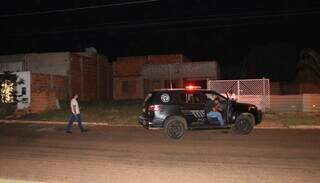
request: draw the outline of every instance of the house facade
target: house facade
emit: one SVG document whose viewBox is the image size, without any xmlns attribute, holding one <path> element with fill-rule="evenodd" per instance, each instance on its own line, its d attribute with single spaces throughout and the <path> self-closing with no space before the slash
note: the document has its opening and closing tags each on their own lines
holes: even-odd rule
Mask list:
<svg viewBox="0 0 320 183">
<path fill-rule="evenodd" d="M 134 99 L 142 99 L 151 90 L 163 88 L 180 88 L 190 84 L 200 85 L 204 89 L 206 86 L 207 79 L 219 79 L 219 67 L 216 61 L 192 62 L 186 57 L 181 54 L 172 54 L 170 55 L 157 55 L 134 57 L 122 57 L 117 59 L 113 64 L 113 90 L 114 88 L 113 96 L 115 100 Z"/>
<path fill-rule="evenodd" d="M 67 52 L 55 52 L 53 53 L 32 53 L 13 55 L 8 55 L 0 56 L 0 72 L 9 71 L 17 73 L 19 77 L 27 82 L 21 87 L 21 91 L 18 91 L 18 94 L 25 93 L 24 100 L 28 102 L 21 107 L 30 110 L 30 112 L 39 112 L 55 108 L 56 100 L 67 100 L 72 94 L 77 93 L 80 95 L 80 100 L 86 101 L 93 100 L 105 100 L 112 99 L 112 67 L 105 56 L 96 53 L 82 52 L 77 53 Z"/>
</svg>

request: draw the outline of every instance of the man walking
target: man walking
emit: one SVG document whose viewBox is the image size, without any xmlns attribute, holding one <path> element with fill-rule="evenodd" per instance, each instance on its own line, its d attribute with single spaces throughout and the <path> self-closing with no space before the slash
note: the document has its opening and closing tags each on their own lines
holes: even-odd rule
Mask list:
<svg viewBox="0 0 320 183">
<path fill-rule="evenodd" d="M 71 100 L 71 105 L 70 103 L 72 115 L 70 117 L 69 122 L 67 126 L 66 133 L 72 133 L 71 130 L 72 125 L 75 120 L 78 122 L 78 127 L 80 128 L 81 132 L 81 133 L 89 131 L 87 129 L 83 128 L 81 119 L 79 105 L 77 100 L 78 96 L 78 94 L 75 94 Z"/>
</svg>

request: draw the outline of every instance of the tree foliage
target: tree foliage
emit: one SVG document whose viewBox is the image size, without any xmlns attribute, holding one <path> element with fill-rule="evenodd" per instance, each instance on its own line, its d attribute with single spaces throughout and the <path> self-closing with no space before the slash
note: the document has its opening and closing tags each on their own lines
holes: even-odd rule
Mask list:
<svg viewBox="0 0 320 183">
<path fill-rule="evenodd" d="M 300 56 L 300 60 L 298 64 L 298 73 L 297 80 L 298 82 L 311 83 L 320 83 L 320 54 L 317 50 L 308 48 L 301 51 Z"/>
<path fill-rule="evenodd" d="M 17 97 L 18 97 L 16 89 L 16 86 L 23 83 L 25 81 L 21 80 L 17 81 L 18 77 L 17 75 L 12 73 L 13 72 L 5 72 L 2 74 L 0 74 L 0 118 L 3 118 L 11 114 L 15 111 L 16 107 L 16 104 L 19 102 Z"/>
</svg>

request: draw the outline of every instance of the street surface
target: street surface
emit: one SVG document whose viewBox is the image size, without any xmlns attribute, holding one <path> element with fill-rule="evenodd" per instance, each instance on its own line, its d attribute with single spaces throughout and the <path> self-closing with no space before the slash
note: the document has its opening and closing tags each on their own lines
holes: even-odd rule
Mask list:
<svg viewBox="0 0 320 183">
<path fill-rule="evenodd" d="M 91 126 L 88 133 L 81 134 L 78 128 L 74 126 L 72 134 L 64 134 L 64 125 L 54 125 L 10 124 L 0 123 L 0 179 L 33 181 L 38 182 L 107 182 L 116 183 L 121 182 L 136 183 L 140 182 L 153 183 L 159 183 L 172 182 L 176 183 L 197 182 L 203 183 L 208 182 L 236 182 L 251 183 L 268 182 L 291 183 L 312 182 L 316 183 L 320 182 L 320 130 L 264 129 L 255 129 L 250 135 L 242 136 L 223 130 L 188 131 L 182 140 L 171 140 L 165 137 L 161 131 L 149 131 L 145 129 L 136 127 L 113 127 Z"/>
</svg>

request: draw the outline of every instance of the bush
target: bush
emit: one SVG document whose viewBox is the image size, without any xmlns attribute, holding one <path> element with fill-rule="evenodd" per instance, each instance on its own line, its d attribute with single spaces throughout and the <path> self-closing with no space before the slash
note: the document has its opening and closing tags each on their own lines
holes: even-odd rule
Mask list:
<svg viewBox="0 0 320 183">
<path fill-rule="evenodd" d="M 8 104 L 0 103 L 0 119 L 4 119 L 7 116 L 13 114 L 16 109 L 16 104 Z"/>
</svg>

